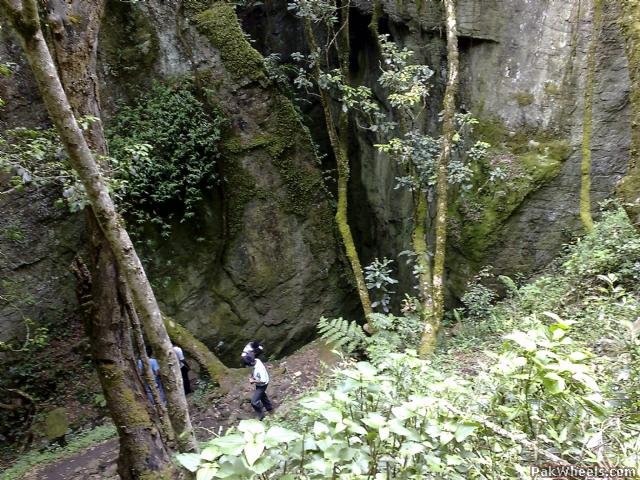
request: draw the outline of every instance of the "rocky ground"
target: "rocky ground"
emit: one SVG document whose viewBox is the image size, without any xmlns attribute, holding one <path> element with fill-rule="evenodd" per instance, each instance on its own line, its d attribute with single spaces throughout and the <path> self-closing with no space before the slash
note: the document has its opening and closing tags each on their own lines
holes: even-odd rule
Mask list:
<svg viewBox="0 0 640 480">
<path fill-rule="evenodd" d="M 282 415 L 291 403 L 302 394 L 311 390 L 316 385 L 328 366 L 336 362 L 336 357 L 320 343 L 314 342 L 290 356 L 278 361 L 266 362 L 271 378 L 268 393 L 276 409 L 275 415 Z M 248 381 L 250 370 L 246 369 L 246 382 L 244 372 L 238 372 L 238 380 L 224 396 L 214 390 L 205 395 L 195 394 L 191 396 L 192 419 L 199 439 L 205 440 L 237 423 L 243 419 L 254 418 L 254 413 L 249 401 L 253 387 Z M 71 456 L 33 469 L 25 475 L 24 480 L 117 480 L 116 465 L 118 453 L 118 439 L 110 439 Z"/>
</svg>

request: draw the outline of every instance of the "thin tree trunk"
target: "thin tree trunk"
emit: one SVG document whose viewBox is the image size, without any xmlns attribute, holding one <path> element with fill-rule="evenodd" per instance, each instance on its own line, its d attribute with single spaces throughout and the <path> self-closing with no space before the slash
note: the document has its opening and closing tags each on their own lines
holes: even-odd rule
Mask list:
<svg viewBox="0 0 640 480">
<path fill-rule="evenodd" d="M 428 204 L 425 192 L 419 191 L 415 198 L 414 222 L 412 236 L 412 241 L 413 249 L 416 255 L 416 262 L 419 269 L 418 280 L 419 284 L 418 288 L 422 305 L 421 312 L 421 318 L 426 322 L 433 308 L 432 299 L 432 277 L 431 260 L 429 256 L 428 247 L 426 238 L 427 234 L 426 228 L 428 216 Z"/>
<path fill-rule="evenodd" d="M 77 293 L 85 318 L 85 328 L 90 342 L 92 356 L 110 413 L 119 435 L 120 445 L 118 464 L 118 473 L 123 480 L 134 480 L 148 478 L 177 478 L 178 474 L 171 460 L 171 454 L 163 443 L 160 433 L 148 412 L 148 401 L 138 374 L 130 375 L 136 371 L 135 360 L 122 302 L 114 286 L 117 279 L 117 272 L 107 243 L 102 235 L 91 235 L 90 244 L 93 269 L 102 279 L 98 282 L 93 281 L 86 266 L 76 259 L 73 269 L 77 279 Z M 96 222 L 91 215 L 88 222 Z M 96 225 L 92 232 L 100 232 Z"/>
<path fill-rule="evenodd" d="M 362 268 L 349 223 L 348 218 L 348 185 L 350 173 L 350 168 L 348 154 L 348 122 L 345 118 L 345 113 L 341 113 L 340 124 L 340 132 L 337 128 L 331 106 L 331 99 L 326 90 L 319 88 L 319 93 L 324 114 L 327 130 L 337 166 L 337 208 L 335 218 L 339 233 L 356 282 L 356 286 L 365 317 L 367 321 L 367 329 L 370 333 L 374 330 L 369 319 L 372 312 L 371 303 Z M 311 23 L 308 19 L 304 19 L 305 34 L 312 52 L 318 52 L 318 47 Z M 341 70 L 348 69 L 348 62 L 342 54 L 340 58 Z M 314 76 L 318 79 L 321 73 L 320 65 L 316 62 L 314 68 Z M 347 31 L 347 40 L 341 37 L 339 43 L 343 48 L 346 42 L 348 48 L 348 29 Z"/>
<path fill-rule="evenodd" d="M 69 156 L 71 164 L 78 174 L 84 186 L 89 201 L 100 226 L 111 247 L 119 268 L 130 289 L 134 304 L 142 320 L 146 335 L 157 356 L 163 385 L 166 391 L 171 422 L 182 451 L 195 451 L 197 447 L 184 393 L 178 361 L 166 332 L 155 296 L 131 241 L 116 211 L 103 177 L 73 114 L 42 33 L 35 0 L 0 0 L 0 6 L 19 36 L 45 104 Z"/>
<path fill-rule="evenodd" d="M 587 64 L 584 95 L 584 105 L 582 139 L 581 150 L 582 155 L 581 168 L 580 211 L 580 217 L 585 230 L 589 233 L 593 228 L 593 221 L 591 211 L 591 161 L 592 157 L 591 144 L 593 117 L 593 100 L 596 66 L 596 53 L 598 42 L 598 38 L 602 23 L 602 5 L 601 0 L 594 0 L 593 4 L 592 27 L 592 33 L 589 48 L 587 55 Z"/>
<path fill-rule="evenodd" d="M 435 229 L 435 248 L 432 287 L 433 295 L 432 299 L 433 305 L 432 312 L 423 332 L 419 352 L 422 357 L 429 355 L 435 348 L 437 336 L 444 310 L 444 273 L 447 232 L 448 184 L 448 170 L 451 157 L 453 138 L 455 131 L 455 100 L 458 88 L 459 61 L 458 50 L 457 25 L 455 0 L 444 0 L 446 15 L 447 49 L 448 64 L 447 81 L 444 99 L 441 154 L 438 161 L 436 190 L 437 194 Z"/>
</svg>

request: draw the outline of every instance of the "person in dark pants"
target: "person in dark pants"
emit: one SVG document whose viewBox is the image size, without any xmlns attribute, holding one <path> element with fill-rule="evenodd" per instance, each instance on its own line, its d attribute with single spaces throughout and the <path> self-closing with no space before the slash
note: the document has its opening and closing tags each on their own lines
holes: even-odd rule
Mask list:
<svg viewBox="0 0 640 480">
<path fill-rule="evenodd" d="M 252 396 L 251 400 L 251 404 L 258 416 L 259 420 L 263 419 L 265 415 L 263 408 L 268 412 L 272 411 L 273 407 L 268 397 L 266 392 L 269 382 L 269 376 L 266 368 L 260 359 L 257 359 L 253 353 L 253 351 L 246 356 L 247 365 L 253 366 L 253 372 L 249 382 L 255 385 L 255 391 Z"/>
<path fill-rule="evenodd" d="M 192 391 L 191 387 L 188 373 L 190 368 L 185 359 L 183 351 L 180 346 L 174 345 L 173 348 L 176 355 L 178 359 L 180 366 L 181 374 L 183 381 L 183 385 L 185 394 L 190 394 Z"/>
</svg>

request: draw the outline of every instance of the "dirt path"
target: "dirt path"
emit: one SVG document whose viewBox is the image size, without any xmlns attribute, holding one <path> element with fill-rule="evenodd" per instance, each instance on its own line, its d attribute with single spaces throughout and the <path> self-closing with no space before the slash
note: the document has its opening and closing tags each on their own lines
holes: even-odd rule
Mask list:
<svg viewBox="0 0 640 480">
<path fill-rule="evenodd" d="M 271 379 L 267 392 L 277 412 L 281 413 L 287 409 L 290 402 L 314 387 L 323 373 L 324 365 L 334 364 L 336 359 L 327 349 L 318 342 L 310 344 L 288 357 L 279 361 L 266 363 Z M 198 439 L 205 440 L 237 423 L 242 419 L 255 418 L 249 399 L 254 388 L 248 381 L 250 371 L 247 367 L 245 376 L 243 371 L 238 372 L 239 380 L 226 395 L 216 397 L 214 393 L 198 400 L 196 405 L 191 401 L 192 418 Z M 111 439 L 68 457 L 33 469 L 24 476 L 24 480 L 117 480 L 116 464 L 118 455 L 118 439 Z"/>
</svg>

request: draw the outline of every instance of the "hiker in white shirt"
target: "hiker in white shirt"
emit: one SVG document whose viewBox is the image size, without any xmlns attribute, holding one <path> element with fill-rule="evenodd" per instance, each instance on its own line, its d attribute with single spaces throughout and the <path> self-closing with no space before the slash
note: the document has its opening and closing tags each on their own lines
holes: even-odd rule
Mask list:
<svg viewBox="0 0 640 480">
<path fill-rule="evenodd" d="M 185 359 L 183 351 L 179 346 L 173 344 L 173 349 L 179 361 L 180 368 L 183 381 L 183 385 L 185 394 L 191 393 L 192 391 L 188 374 L 190 368 Z"/>
<path fill-rule="evenodd" d="M 249 365 L 253 366 L 253 372 L 249 382 L 255 385 L 255 391 L 252 396 L 251 401 L 252 406 L 256 412 L 260 420 L 264 419 L 265 414 L 263 410 L 263 406 L 268 412 L 273 411 L 273 407 L 266 393 L 269 382 L 269 375 L 262 361 L 256 358 L 252 351 L 245 356 L 245 360 Z"/>
</svg>

